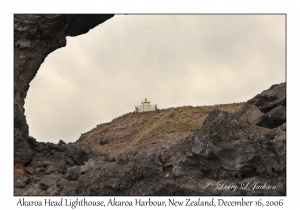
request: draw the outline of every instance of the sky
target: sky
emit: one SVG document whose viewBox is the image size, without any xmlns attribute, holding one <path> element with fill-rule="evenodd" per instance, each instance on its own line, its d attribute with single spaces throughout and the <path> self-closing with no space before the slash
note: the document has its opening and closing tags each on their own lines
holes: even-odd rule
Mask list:
<svg viewBox="0 0 300 210">
<path fill-rule="evenodd" d="M 140 105 L 142 99 L 147 98 L 160 109 L 187 105 L 196 106 L 209 105 L 238 102 L 244 102 L 272 86 L 286 81 L 285 56 L 285 15 L 117 15 L 91 30 L 86 34 L 74 37 L 67 37 L 67 46 L 59 49 L 48 55 L 35 77 L 32 81 L 25 102 L 25 113 L 29 129 L 29 134 L 39 141 L 56 143 L 61 139 L 66 142 L 75 142 L 81 134 L 87 132 L 99 124 L 109 122 L 115 118 L 127 113 L 134 111 L 134 105 Z"/>
</svg>

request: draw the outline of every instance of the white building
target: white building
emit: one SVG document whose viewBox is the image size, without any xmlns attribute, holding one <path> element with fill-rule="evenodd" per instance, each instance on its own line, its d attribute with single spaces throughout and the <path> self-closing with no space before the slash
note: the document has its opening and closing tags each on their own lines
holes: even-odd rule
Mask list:
<svg viewBox="0 0 300 210">
<path fill-rule="evenodd" d="M 157 110 L 157 105 L 151 105 L 151 101 L 147 100 L 147 98 L 144 99 L 146 100 L 142 100 L 141 105 L 142 106 L 135 106 L 135 112 L 142 112 L 153 111 Z"/>
</svg>

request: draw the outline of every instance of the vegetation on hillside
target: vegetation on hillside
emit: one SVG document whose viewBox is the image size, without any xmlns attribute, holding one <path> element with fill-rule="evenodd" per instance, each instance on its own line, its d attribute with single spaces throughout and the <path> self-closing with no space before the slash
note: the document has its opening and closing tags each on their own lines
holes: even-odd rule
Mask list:
<svg viewBox="0 0 300 210">
<path fill-rule="evenodd" d="M 80 145 L 88 145 L 91 147 L 95 147 L 99 150 L 107 153 L 110 155 L 115 156 L 128 150 L 129 149 L 138 149 L 159 143 L 170 144 L 174 141 L 190 136 L 197 130 L 201 128 L 202 124 L 210 111 L 217 110 L 225 111 L 232 113 L 241 107 L 244 103 L 233 103 L 231 104 L 222 104 L 210 106 L 200 106 L 194 107 L 190 106 L 186 106 L 174 108 L 163 109 L 152 112 L 136 113 L 128 113 L 113 120 L 109 123 L 101 124 L 89 132 L 82 134 L 78 142 Z"/>
</svg>

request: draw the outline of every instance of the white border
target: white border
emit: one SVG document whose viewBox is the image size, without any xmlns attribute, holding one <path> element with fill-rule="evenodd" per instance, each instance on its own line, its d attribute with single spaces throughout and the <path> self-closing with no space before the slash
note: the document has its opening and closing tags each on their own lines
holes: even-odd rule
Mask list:
<svg viewBox="0 0 300 210">
<path fill-rule="evenodd" d="M 299 93 L 297 84 L 299 81 L 298 73 L 299 69 L 299 36 L 300 38 L 299 29 L 300 24 L 299 11 L 296 1 L 261 1 L 256 0 L 248 1 L 233 0 L 229 1 L 220 0 L 200 1 L 178 1 L 174 0 L 162 1 L 155 0 L 149 1 L 133 0 L 129 1 L 120 0 L 98 1 L 60 1 L 56 0 L 44 2 L 46 1 L 31 0 L 23 1 L 18 0 L 16 1 L 6 1 L 1 4 L 1 57 L 0 86 L 1 105 L 0 114 L 1 118 L 0 122 L 2 137 L 1 141 L 2 145 L 1 161 L 2 171 L 2 185 L 0 206 L 4 209 L 15 209 L 19 197 L 13 197 L 12 181 L 13 173 L 13 117 L 13 21 L 13 13 L 122 13 L 165 13 L 206 13 L 278 13 L 287 13 L 287 85 L 288 89 L 287 102 L 287 166 L 288 170 L 287 185 L 287 197 L 245 197 L 248 200 L 257 200 L 260 198 L 264 200 L 278 200 L 282 198 L 284 202 L 283 208 L 298 206 L 298 192 L 299 184 L 297 177 L 299 170 L 297 156 L 299 153 L 297 149 L 299 140 L 296 132 L 298 128 L 296 117 L 299 116 L 297 109 L 299 107 L 298 98 Z M 216 197 L 216 199 L 237 200 L 242 197 Z M 44 200 L 46 197 L 29 197 L 28 199 L 33 199 Z M 93 197 L 89 200 L 104 199 L 109 199 L 101 197 Z M 137 197 L 123 197 L 125 199 L 132 200 Z M 184 199 L 184 197 L 177 197 L 178 201 Z M 62 209 L 70 209 L 70 207 L 63 207 Z M 209 196 L 203 198 L 209 200 Z M 157 200 L 162 198 L 155 197 Z M 162 199 L 168 199 L 168 197 Z"/>
</svg>

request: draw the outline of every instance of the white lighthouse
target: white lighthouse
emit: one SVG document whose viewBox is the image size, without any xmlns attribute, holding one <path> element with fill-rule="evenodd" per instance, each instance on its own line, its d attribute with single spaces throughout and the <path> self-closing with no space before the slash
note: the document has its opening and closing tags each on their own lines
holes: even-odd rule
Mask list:
<svg viewBox="0 0 300 210">
<path fill-rule="evenodd" d="M 150 102 L 152 101 L 147 101 L 147 98 L 145 98 L 145 100 L 141 102 L 141 104 L 143 112 L 147 111 L 151 111 L 151 106 Z"/>
<path fill-rule="evenodd" d="M 157 110 L 157 105 L 151 105 L 151 101 L 149 99 L 148 101 L 146 97 L 145 100 L 142 100 L 141 105 L 142 106 L 135 106 L 135 111 L 138 112 L 142 112 L 153 111 Z"/>
</svg>

